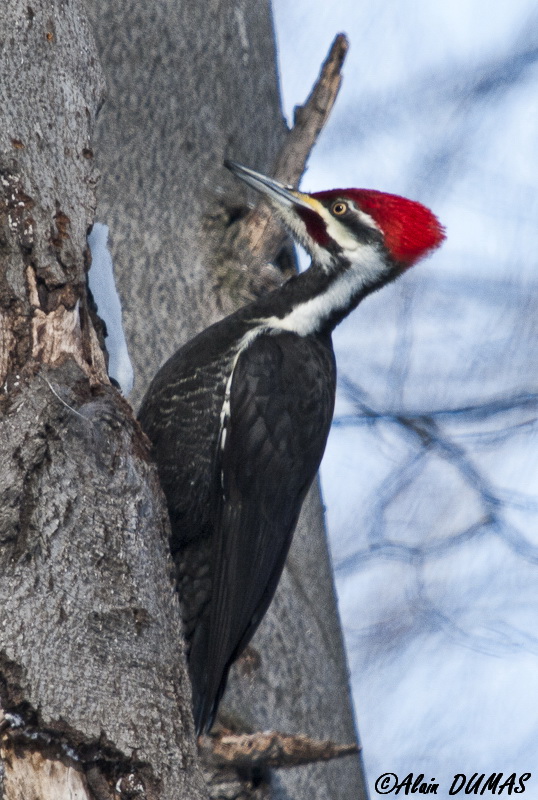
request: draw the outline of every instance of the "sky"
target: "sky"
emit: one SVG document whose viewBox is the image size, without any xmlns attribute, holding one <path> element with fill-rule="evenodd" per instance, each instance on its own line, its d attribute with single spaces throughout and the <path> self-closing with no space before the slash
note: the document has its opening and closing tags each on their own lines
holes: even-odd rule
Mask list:
<svg viewBox="0 0 538 800">
<path fill-rule="evenodd" d="M 334 338 L 340 376 L 335 421 L 322 467 L 322 482 L 357 718 L 372 798 L 388 791 L 376 779 L 388 772 L 402 780 L 410 773 L 440 784 L 435 796 L 447 798 L 455 775 L 533 774 L 524 784 L 528 796 L 538 797 L 538 519 L 537 257 L 538 7 L 528 0 L 493 4 L 479 0 L 433 3 L 426 0 L 388 0 L 376 4 L 346 0 L 334 4 L 319 0 L 273 0 L 283 100 L 288 121 L 295 105 L 304 103 L 334 36 L 343 30 L 351 40 L 342 89 L 331 118 L 312 155 L 301 187 L 308 191 L 355 186 L 399 193 L 430 205 L 447 229 L 447 242 L 396 284 L 369 298 L 339 327 Z"/>
</svg>

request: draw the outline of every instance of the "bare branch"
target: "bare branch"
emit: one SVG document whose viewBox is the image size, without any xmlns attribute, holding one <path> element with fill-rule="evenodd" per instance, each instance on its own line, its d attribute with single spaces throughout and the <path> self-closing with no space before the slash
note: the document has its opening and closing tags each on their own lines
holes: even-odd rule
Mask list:
<svg viewBox="0 0 538 800">
<path fill-rule="evenodd" d="M 309 96 L 304 105 L 296 108 L 293 128 L 289 132 L 277 157 L 273 173 L 276 178 L 286 184 L 297 185 L 305 169 L 309 155 L 320 133 L 327 121 L 339 91 L 342 78 L 341 74 L 344 61 L 348 48 L 348 40 L 344 34 L 339 34 L 335 39 L 323 64 L 318 78 Z M 250 260 L 272 260 L 283 246 L 286 234 L 265 203 L 261 203 L 241 221 L 236 241 L 240 253 L 244 250 L 250 254 Z"/>
<path fill-rule="evenodd" d="M 237 735 L 226 731 L 211 737 L 200 737 L 199 742 L 201 753 L 204 759 L 219 767 L 234 766 L 244 769 L 289 767 L 337 758 L 357 753 L 359 749 L 358 744 L 341 745 L 325 740 L 316 740 L 303 735 L 288 735 L 278 732 L 271 732 Z"/>
<path fill-rule="evenodd" d="M 294 124 L 277 158 L 273 175 L 282 182 L 297 185 L 305 169 L 309 155 L 328 119 L 338 94 L 342 80 L 342 69 L 349 45 L 347 37 L 343 34 L 338 34 L 334 40 L 315 84 L 304 105 L 296 107 L 294 117 Z"/>
</svg>

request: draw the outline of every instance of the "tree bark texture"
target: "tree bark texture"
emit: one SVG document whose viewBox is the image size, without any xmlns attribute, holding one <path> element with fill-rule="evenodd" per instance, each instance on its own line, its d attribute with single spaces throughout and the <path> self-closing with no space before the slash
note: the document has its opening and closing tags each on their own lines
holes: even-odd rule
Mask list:
<svg viewBox="0 0 538 800">
<path fill-rule="evenodd" d="M 178 602 L 170 577 L 167 518 L 160 489 L 143 437 L 127 402 L 107 381 L 105 359 L 86 299 L 87 233 L 94 219 L 97 175 L 93 162 L 92 135 L 95 117 L 104 95 L 103 77 L 84 7 L 79 0 L 11 0 L 0 7 L 0 427 L 0 796 L 6 800 L 119 800 L 126 797 L 200 800 L 207 796 L 194 743 L 189 684 L 185 673 Z"/>
<path fill-rule="evenodd" d="M 108 100 L 99 118 L 95 150 L 103 177 L 99 192 L 98 219 L 110 226 L 115 269 L 124 306 L 127 336 L 137 376 L 132 401 L 136 406 L 155 371 L 183 342 L 281 277 L 283 273 L 260 260 L 253 265 L 233 251 L 235 229 L 249 207 L 246 191 L 221 166 L 226 156 L 271 174 L 288 132 L 281 115 L 270 4 L 265 0 L 156 0 L 150 4 L 137 1 L 87 0 L 107 81 Z M 319 492 L 315 486 L 305 504 L 284 575 L 274 601 L 250 648 L 234 667 L 220 717 L 240 730 L 275 729 L 343 743 L 355 741 L 346 665 Z M 367 796 L 358 756 L 350 756 L 338 761 L 282 770 L 273 776 L 272 798 L 356 800 Z"/>
</svg>

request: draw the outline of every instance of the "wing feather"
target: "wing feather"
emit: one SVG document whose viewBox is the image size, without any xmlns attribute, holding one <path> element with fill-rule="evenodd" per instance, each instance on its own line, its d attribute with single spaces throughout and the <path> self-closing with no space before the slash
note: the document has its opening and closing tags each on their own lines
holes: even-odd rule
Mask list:
<svg viewBox="0 0 538 800">
<path fill-rule="evenodd" d="M 316 473 L 324 451 L 334 406 L 335 367 L 331 341 L 299 336 L 288 332 L 275 335 L 261 334 L 239 355 L 231 381 L 228 413 L 224 423 L 225 434 L 218 450 L 215 468 L 221 477 L 221 491 L 216 510 L 213 552 L 212 589 L 203 709 L 199 713 L 209 724 L 223 692 L 229 667 L 251 639 L 272 598 L 281 574 L 304 497 Z"/>
</svg>

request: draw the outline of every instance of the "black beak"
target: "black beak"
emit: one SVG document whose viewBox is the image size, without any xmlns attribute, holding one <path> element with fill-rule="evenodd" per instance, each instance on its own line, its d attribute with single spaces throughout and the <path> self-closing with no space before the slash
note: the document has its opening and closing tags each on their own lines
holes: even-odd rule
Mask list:
<svg viewBox="0 0 538 800">
<path fill-rule="evenodd" d="M 225 160 L 224 165 L 229 170 L 237 177 L 259 192 L 268 200 L 277 206 L 296 207 L 298 206 L 306 208 L 312 211 L 312 205 L 306 199 L 308 196 L 273 179 L 267 177 L 234 161 L 229 160 Z"/>
</svg>

